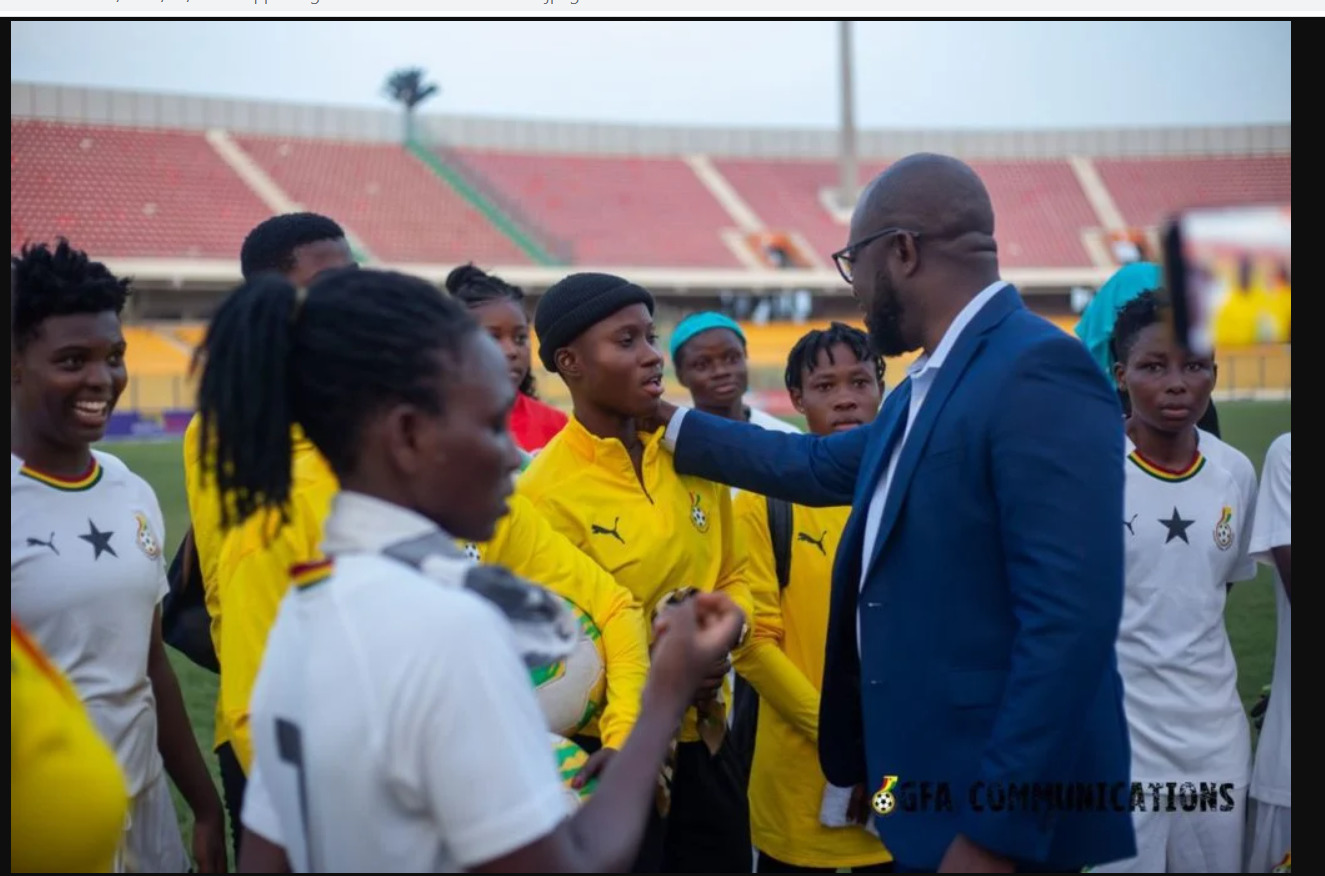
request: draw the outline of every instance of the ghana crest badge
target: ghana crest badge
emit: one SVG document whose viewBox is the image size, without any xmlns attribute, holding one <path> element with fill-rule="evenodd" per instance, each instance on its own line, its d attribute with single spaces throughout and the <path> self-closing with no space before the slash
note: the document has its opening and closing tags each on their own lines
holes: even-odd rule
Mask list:
<svg viewBox="0 0 1325 876">
<path fill-rule="evenodd" d="M 1232 515 L 1232 507 L 1224 506 L 1220 517 L 1214 529 L 1214 542 L 1220 550 L 1228 550 L 1234 545 L 1235 536 L 1231 521 Z"/>
</svg>

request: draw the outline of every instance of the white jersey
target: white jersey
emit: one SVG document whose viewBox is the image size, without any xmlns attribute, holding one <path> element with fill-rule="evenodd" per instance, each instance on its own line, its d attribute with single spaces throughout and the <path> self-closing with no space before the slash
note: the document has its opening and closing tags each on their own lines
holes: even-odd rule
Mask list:
<svg viewBox="0 0 1325 876">
<path fill-rule="evenodd" d="M 465 570 L 471 567 L 444 532 L 415 513 L 360 494 L 341 492 L 325 528 L 324 550 L 333 559 L 299 571 L 270 634 L 250 707 L 255 754 L 242 816 L 245 826 L 284 848 L 295 872 L 458 872 L 502 856 L 549 834 L 569 812 L 547 737 L 547 727 L 510 625 L 493 604 L 461 587 Z M 427 548 L 426 573 L 379 551 L 401 544 Z"/>
<path fill-rule="evenodd" d="M 91 469 L 78 479 L 59 478 L 30 469 L 11 453 L 11 612 L 74 684 L 97 727 L 116 753 L 132 794 L 136 796 L 161 775 L 154 696 L 147 671 L 154 612 L 168 590 L 163 559 L 164 526 L 158 501 L 150 486 L 115 457 L 94 450 Z"/>
<path fill-rule="evenodd" d="M 780 418 L 776 417 L 756 408 L 750 407 L 749 423 L 765 429 L 790 433 L 801 433 L 802 430 Z"/>
<path fill-rule="evenodd" d="M 1274 575 L 1277 622 L 1276 646 L 1270 699 L 1257 747 L 1251 794 L 1256 800 L 1291 809 L 1291 603 L 1276 569 Z M 1286 433 L 1274 441 L 1267 452 L 1263 468 L 1255 522 L 1250 547 L 1257 558 L 1273 567 L 1272 548 L 1291 545 L 1291 433 Z"/>
<path fill-rule="evenodd" d="M 1250 770 L 1250 728 L 1237 691 L 1237 667 L 1224 623 L 1227 583 L 1251 579 L 1257 568 L 1248 551 L 1256 496 L 1255 470 L 1246 456 L 1209 433 L 1199 432 L 1199 452 L 1185 472 L 1168 472 L 1143 459 L 1127 440 L 1125 512 L 1122 522 L 1126 564 L 1125 599 L 1117 651 L 1131 742 L 1134 781 L 1231 783 L 1246 788 Z"/>
</svg>

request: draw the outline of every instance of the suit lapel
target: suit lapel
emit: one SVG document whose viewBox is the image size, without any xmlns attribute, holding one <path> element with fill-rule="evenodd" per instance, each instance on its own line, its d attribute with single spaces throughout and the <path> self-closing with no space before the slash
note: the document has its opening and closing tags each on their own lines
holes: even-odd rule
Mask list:
<svg viewBox="0 0 1325 876">
<path fill-rule="evenodd" d="M 868 467 L 861 472 L 863 479 L 858 478 L 856 504 L 866 514 L 879 480 L 885 471 L 893 449 L 904 433 L 909 412 L 912 385 L 909 376 L 899 384 L 889 396 L 873 427 L 875 431 L 872 441 L 873 448 L 867 452 Z"/>
<path fill-rule="evenodd" d="M 895 524 L 918 462 L 922 455 L 935 423 L 948 399 L 984 345 L 986 334 L 1016 308 L 1021 306 L 1018 292 L 1009 285 L 993 296 L 976 315 L 959 337 L 939 369 L 903 445 L 888 491 L 880 527 L 865 574 L 870 575 Z"/>
</svg>

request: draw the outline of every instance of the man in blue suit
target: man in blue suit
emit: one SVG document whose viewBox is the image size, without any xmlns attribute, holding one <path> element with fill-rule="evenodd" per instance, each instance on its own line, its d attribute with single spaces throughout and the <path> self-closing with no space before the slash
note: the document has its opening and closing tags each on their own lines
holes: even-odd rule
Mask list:
<svg viewBox="0 0 1325 876">
<path fill-rule="evenodd" d="M 873 343 L 885 357 L 923 350 L 872 426 L 828 437 L 787 435 L 668 406 L 662 411 L 678 471 L 811 506 L 853 505 L 836 560 L 820 718 L 819 750 L 830 782 L 876 792 L 876 826 L 902 872 L 1059 872 L 1126 858 L 1136 853 L 1130 812 L 1129 744 L 1114 650 L 1123 602 L 1123 431 L 1118 397 L 1079 341 L 1025 309 L 1016 290 L 999 279 L 992 201 L 975 171 L 953 158 L 923 154 L 898 161 L 871 183 L 852 218 L 849 245 L 833 257 L 861 304 Z"/>
</svg>

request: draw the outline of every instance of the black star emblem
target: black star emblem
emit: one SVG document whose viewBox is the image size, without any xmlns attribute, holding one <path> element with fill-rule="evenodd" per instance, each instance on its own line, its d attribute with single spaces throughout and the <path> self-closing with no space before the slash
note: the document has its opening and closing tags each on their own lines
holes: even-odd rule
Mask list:
<svg viewBox="0 0 1325 876">
<path fill-rule="evenodd" d="M 114 532 L 105 532 L 99 531 L 93 522 L 89 519 L 90 530 L 88 534 L 77 536 L 92 545 L 95 552 L 94 560 L 98 559 L 105 551 L 115 558 L 119 557 L 109 543 Z"/>
<path fill-rule="evenodd" d="M 1176 538 L 1180 538 L 1185 543 L 1190 544 L 1187 536 L 1186 531 L 1194 522 L 1193 520 L 1186 520 L 1182 519 L 1175 505 L 1171 519 L 1166 520 L 1162 519 L 1158 521 L 1167 528 L 1168 532 L 1165 543 L 1165 545 Z"/>
</svg>

